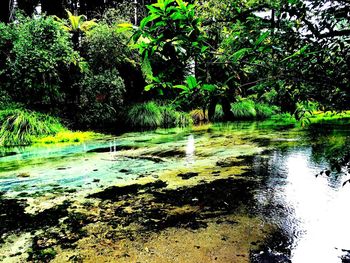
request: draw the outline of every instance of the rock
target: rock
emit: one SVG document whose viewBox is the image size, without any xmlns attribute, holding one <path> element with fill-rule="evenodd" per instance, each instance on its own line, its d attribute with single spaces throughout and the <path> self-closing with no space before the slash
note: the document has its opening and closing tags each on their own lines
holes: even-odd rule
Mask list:
<svg viewBox="0 0 350 263">
<path fill-rule="evenodd" d="M 26 172 L 25 172 L 18 174 L 17 177 L 21 177 L 25 178 L 30 177 L 30 174 Z"/>
</svg>

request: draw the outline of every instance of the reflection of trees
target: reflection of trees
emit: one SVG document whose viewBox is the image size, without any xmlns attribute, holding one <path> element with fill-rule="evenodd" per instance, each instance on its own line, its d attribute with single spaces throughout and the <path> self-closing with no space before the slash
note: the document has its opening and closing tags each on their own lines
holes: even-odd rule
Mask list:
<svg viewBox="0 0 350 263">
<path fill-rule="evenodd" d="M 324 172 L 329 177 L 329 170 L 339 174 L 341 172 L 348 174 L 350 168 L 349 164 L 350 160 L 350 139 L 348 130 L 344 129 L 344 126 L 340 129 L 324 125 L 318 126 L 320 127 L 311 126 L 308 131 L 308 135 L 309 139 L 312 143 L 311 145 L 312 149 L 312 161 L 317 162 L 327 161 L 329 164 L 328 170 Z"/>
</svg>

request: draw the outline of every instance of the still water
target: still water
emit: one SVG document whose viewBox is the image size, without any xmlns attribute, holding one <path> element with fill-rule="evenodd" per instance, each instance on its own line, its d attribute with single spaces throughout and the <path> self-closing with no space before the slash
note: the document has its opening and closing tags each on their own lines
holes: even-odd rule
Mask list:
<svg viewBox="0 0 350 263">
<path fill-rule="evenodd" d="M 2 208 L 9 205 L 9 201 L 26 203 L 26 208 L 22 212 L 34 217 L 59 205 L 65 200 L 71 202 L 67 210 L 55 224 L 26 227 L 25 223 L 12 225 L 16 214 L 10 212 L 0 215 L 0 220 L 6 223 L 1 232 L 3 241 L 0 250 L 3 262 L 15 262 L 39 259 L 42 252 L 49 247 L 56 251 L 54 256 L 47 257 L 47 261 L 60 262 L 70 262 L 73 256 L 87 262 L 94 252 L 86 248 L 99 237 L 99 247 L 111 231 L 105 227 L 113 222 L 119 222 L 113 229 L 113 235 L 119 236 L 111 241 L 116 246 L 123 240 L 130 243 L 124 250 L 128 257 L 121 257 L 111 245 L 106 245 L 108 253 L 96 257 L 95 262 L 113 262 L 113 258 L 120 262 L 298 262 L 350 262 L 350 213 L 348 207 L 350 196 L 350 183 L 344 183 L 350 178 L 347 164 L 344 160 L 340 168 L 332 169 L 334 164 L 340 162 L 348 152 L 350 139 L 350 127 L 343 123 L 324 124 L 302 129 L 272 122 L 248 123 L 241 123 L 208 125 L 183 129 L 160 130 L 149 132 L 131 133 L 76 145 L 46 146 L 36 146 L 19 149 L 3 149 L 0 161 L 0 185 Z M 76 249 L 66 249 L 55 235 L 70 224 L 65 219 L 78 210 L 89 218 L 80 227 L 86 231 L 85 235 L 73 240 Z M 43 238 L 41 231 L 43 227 L 51 233 L 52 245 L 47 245 L 33 256 L 33 240 Z M 198 240 L 195 251 L 189 248 L 194 239 Z M 182 241 L 182 246 L 174 244 L 185 236 L 189 238 Z M 91 202 L 88 209 L 83 208 L 87 202 Z M 221 238 L 215 239 L 219 232 Z M 122 236 L 127 230 L 129 235 Z M 98 225 L 98 231 L 92 227 Z"/>
</svg>

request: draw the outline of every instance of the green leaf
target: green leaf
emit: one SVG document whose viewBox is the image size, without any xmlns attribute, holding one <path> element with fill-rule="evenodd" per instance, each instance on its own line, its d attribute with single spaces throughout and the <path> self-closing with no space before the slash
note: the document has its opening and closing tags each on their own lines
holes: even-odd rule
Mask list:
<svg viewBox="0 0 350 263">
<path fill-rule="evenodd" d="M 174 85 L 173 88 L 180 89 L 184 91 L 189 91 L 189 88 L 187 86 L 183 85 Z"/>
<path fill-rule="evenodd" d="M 157 19 L 161 16 L 157 14 L 153 14 L 151 15 L 150 15 L 144 18 L 140 23 L 140 28 L 142 29 L 146 28 L 145 27 L 148 23 Z"/>
<path fill-rule="evenodd" d="M 149 91 L 155 87 L 155 85 L 154 84 L 150 84 L 146 86 L 145 86 L 144 90 L 147 91 Z"/>
<path fill-rule="evenodd" d="M 255 42 L 255 46 L 257 46 L 261 44 L 270 34 L 270 31 L 268 31 L 266 32 L 261 35 L 260 36 Z"/>
<path fill-rule="evenodd" d="M 289 59 L 293 58 L 302 54 L 308 49 L 309 45 L 306 45 L 302 47 L 302 48 L 291 55 L 283 59 L 281 62 L 283 62 Z"/>
<path fill-rule="evenodd" d="M 179 12 L 175 12 L 177 13 L 173 13 L 170 17 L 171 19 L 176 20 L 185 20 L 186 18 L 187 17 Z"/>
<path fill-rule="evenodd" d="M 116 31 L 117 33 L 121 33 L 127 31 L 129 31 L 133 29 L 133 25 L 130 23 L 120 23 L 122 24 L 118 24 L 117 27 Z"/>
<path fill-rule="evenodd" d="M 186 82 L 189 88 L 189 89 L 193 89 L 197 87 L 198 85 L 196 78 L 193 76 L 189 76 L 186 78 Z"/>
<path fill-rule="evenodd" d="M 202 90 L 205 90 L 211 92 L 215 90 L 216 88 L 216 86 L 211 84 L 203 84 L 202 86 Z"/>
<path fill-rule="evenodd" d="M 237 62 L 239 60 L 247 53 L 251 51 L 251 49 L 249 48 L 243 48 L 237 51 L 233 54 L 230 57 L 230 58 L 233 62 Z"/>
</svg>

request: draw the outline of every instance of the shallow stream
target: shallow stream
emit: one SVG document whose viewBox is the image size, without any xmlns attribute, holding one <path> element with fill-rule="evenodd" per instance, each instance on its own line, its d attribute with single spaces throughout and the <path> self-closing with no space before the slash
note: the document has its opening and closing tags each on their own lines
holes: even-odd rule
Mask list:
<svg viewBox="0 0 350 263">
<path fill-rule="evenodd" d="M 7 262 L 245 262 L 326 262 L 350 262 L 350 214 L 348 207 L 350 196 L 350 179 L 347 162 L 334 166 L 346 156 L 350 138 L 350 126 L 340 123 L 324 124 L 302 129 L 271 122 L 239 122 L 230 124 L 206 125 L 183 129 L 158 130 L 149 132 L 129 133 L 116 137 L 74 145 L 37 146 L 0 150 L 0 261 Z"/>
</svg>

